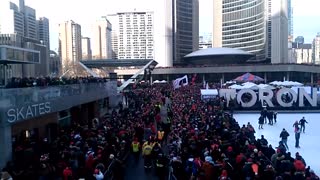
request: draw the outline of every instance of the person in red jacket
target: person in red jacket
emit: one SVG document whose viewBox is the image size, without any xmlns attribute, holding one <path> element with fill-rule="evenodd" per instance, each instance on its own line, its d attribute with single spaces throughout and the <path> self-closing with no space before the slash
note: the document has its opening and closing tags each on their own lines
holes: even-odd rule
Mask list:
<svg viewBox="0 0 320 180">
<path fill-rule="evenodd" d="M 297 158 L 294 162 L 294 166 L 296 171 L 295 170 L 294 177 L 297 179 L 304 179 L 305 175 L 305 167 L 304 163 L 300 160 L 297 160 Z"/>
<path fill-rule="evenodd" d="M 72 179 L 73 174 L 71 168 L 70 167 L 66 167 L 63 171 L 63 178 L 64 180 L 68 180 Z"/>
</svg>

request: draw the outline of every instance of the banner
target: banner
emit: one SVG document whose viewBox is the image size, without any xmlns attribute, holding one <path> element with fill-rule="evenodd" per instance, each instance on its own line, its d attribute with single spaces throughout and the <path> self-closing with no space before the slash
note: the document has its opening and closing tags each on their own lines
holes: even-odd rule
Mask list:
<svg viewBox="0 0 320 180">
<path fill-rule="evenodd" d="M 184 76 L 180 78 L 177 78 L 177 79 L 173 81 L 173 85 L 174 89 L 177 89 L 181 87 L 181 86 L 185 86 L 188 85 L 188 79 L 187 75 Z"/>
</svg>

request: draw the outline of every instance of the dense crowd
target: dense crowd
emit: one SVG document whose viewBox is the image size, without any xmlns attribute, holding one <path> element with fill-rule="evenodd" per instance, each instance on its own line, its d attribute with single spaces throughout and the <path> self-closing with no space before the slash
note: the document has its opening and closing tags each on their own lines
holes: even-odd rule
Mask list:
<svg viewBox="0 0 320 180">
<path fill-rule="evenodd" d="M 103 78 L 91 77 L 92 76 L 88 77 L 73 77 L 69 78 L 65 77 L 60 78 L 58 77 L 36 77 L 38 78 L 30 77 L 20 78 L 14 77 L 8 80 L 8 82 L 5 88 L 16 88 L 35 87 L 55 86 L 58 85 L 66 85 L 75 84 L 88 83 L 107 82 L 107 79 Z"/>
<path fill-rule="evenodd" d="M 162 85 L 135 89 L 124 93 L 125 106 L 119 102 L 119 109 L 111 111 L 110 115 L 95 119 L 86 124 L 80 124 L 74 121 L 69 128 L 60 128 L 58 138 L 50 142 L 44 137 L 33 137 L 26 139 L 21 139 L 14 143 L 14 160 L 8 163 L 2 174 L 15 179 L 77 179 L 81 178 L 102 180 L 107 179 L 111 176 L 116 180 L 125 179 L 124 166 L 128 152 L 131 151 L 136 163 L 143 155 L 146 170 L 154 168 L 160 179 L 166 179 L 168 167 L 172 170 L 171 178 L 181 180 L 197 179 L 202 180 L 238 180 L 247 180 L 251 179 L 264 180 L 280 179 L 297 180 L 315 180 L 319 179 L 306 163 L 301 155 L 296 152 L 293 158 L 283 143 L 279 141 L 279 146 L 274 148 L 270 145 L 264 136 L 255 138 L 255 130 L 250 123 L 240 126 L 230 113 L 225 110 L 225 100 L 218 98 L 205 102 L 200 99 L 200 88 L 196 86 L 186 86 L 175 90 L 169 85 Z"/>
<path fill-rule="evenodd" d="M 39 137 L 32 135 L 28 138 L 18 138 L 13 145 L 14 157 L 12 162 L 8 162 L 7 166 L 3 169 L 2 177 L 11 177 L 15 180 L 24 179 L 40 179 L 44 180 L 51 179 L 77 179 L 81 178 L 86 179 L 108 179 L 112 177 L 117 180 L 124 179 L 123 167 L 130 148 L 131 142 L 134 134 L 142 141 L 143 137 L 144 127 L 154 127 L 152 119 L 155 109 L 155 103 L 159 101 L 160 96 L 156 90 L 147 88 L 147 89 L 127 93 L 127 108 L 120 103 L 118 109 L 112 110 L 109 115 L 89 121 L 88 123 L 80 124 L 75 121 L 68 128 L 60 128 L 59 133 L 56 139 L 49 142 L 46 137 Z"/>
<path fill-rule="evenodd" d="M 173 147 L 171 152 L 172 160 L 173 173 L 176 179 L 229 179 L 260 179 L 264 180 L 279 179 L 319 179 L 307 165 L 303 158 L 298 152 L 292 157 L 283 143 L 279 141 L 279 146 L 274 149 L 268 142 L 264 135 L 256 139 L 254 127 L 249 123 L 240 127 L 236 120 L 229 114 L 224 111 L 224 105 L 222 100 L 218 99 L 208 102 L 201 101 L 199 87 L 191 87 L 189 86 L 178 89 L 172 93 L 172 110 L 174 114 L 172 121 L 172 132 L 168 140 Z"/>
</svg>

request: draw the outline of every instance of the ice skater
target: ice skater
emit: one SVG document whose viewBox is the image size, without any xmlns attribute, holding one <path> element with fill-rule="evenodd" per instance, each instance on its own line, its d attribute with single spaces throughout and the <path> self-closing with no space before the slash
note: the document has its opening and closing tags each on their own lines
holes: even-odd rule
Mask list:
<svg viewBox="0 0 320 180">
<path fill-rule="evenodd" d="M 258 120 L 259 128 L 257 129 L 263 129 L 264 119 L 263 115 L 261 115 Z"/>
<path fill-rule="evenodd" d="M 273 114 L 274 118 L 273 116 L 274 122 L 275 124 L 277 121 L 277 114 L 276 110 Z"/>
<path fill-rule="evenodd" d="M 283 144 L 287 149 L 288 151 L 289 149 L 289 148 L 287 144 L 288 136 L 291 136 L 289 134 L 285 129 L 284 127 L 281 133 L 280 132 L 280 137 Z"/>
<path fill-rule="evenodd" d="M 299 144 L 300 136 L 301 131 L 299 127 L 295 130 L 295 146 L 296 148 L 300 148 Z"/>
<path fill-rule="evenodd" d="M 299 122 L 297 121 L 295 121 L 294 125 L 293 123 L 294 130 L 295 132 L 298 127 L 299 129 Z"/>
<path fill-rule="evenodd" d="M 261 114 L 262 118 L 263 117 L 265 125 L 267 122 L 267 115 L 268 111 L 267 111 L 266 107 L 264 107 L 260 114 Z"/>
<path fill-rule="evenodd" d="M 269 121 L 269 125 L 273 125 L 273 113 L 274 112 L 271 111 L 267 112 L 267 117 Z"/>
<path fill-rule="evenodd" d="M 305 123 L 308 123 L 305 118 L 304 116 L 299 122 L 301 127 L 301 131 L 304 133 L 305 133 Z"/>
</svg>

